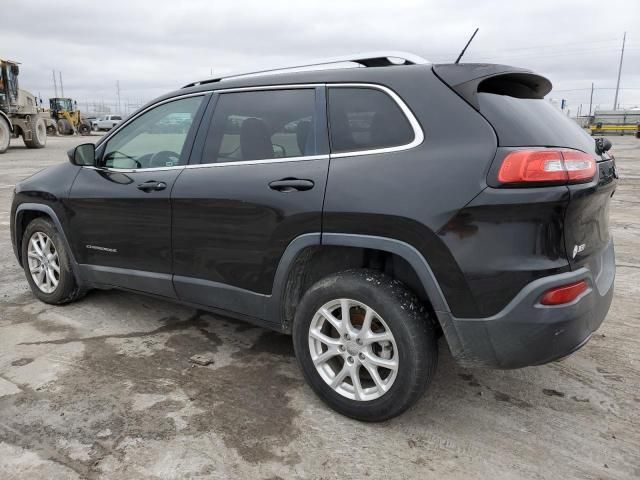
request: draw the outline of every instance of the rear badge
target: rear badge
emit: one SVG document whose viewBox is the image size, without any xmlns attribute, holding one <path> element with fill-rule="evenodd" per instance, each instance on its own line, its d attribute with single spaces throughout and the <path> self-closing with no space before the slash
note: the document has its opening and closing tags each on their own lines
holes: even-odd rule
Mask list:
<svg viewBox="0 0 640 480">
<path fill-rule="evenodd" d="M 111 253 L 117 253 L 118 249 L 103 247 L 99 246 L 95 246 L 87 244 L 86 247 L 88 249 L 97 250 L 106 252 Z"/>
<path fill-rule="evenodd" d="M 575 245 L 573 251 L 572 258 L 575 258 L 577 254 L 585 250 L 586 244 L 583 244 L 579 245 Z"/>
</svg>

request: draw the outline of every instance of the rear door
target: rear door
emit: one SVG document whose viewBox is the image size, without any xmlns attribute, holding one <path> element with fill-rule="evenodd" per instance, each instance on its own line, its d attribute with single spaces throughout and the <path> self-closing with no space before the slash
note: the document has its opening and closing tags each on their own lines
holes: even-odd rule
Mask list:
<svg viewBox="0 0 640 480">
<path fill-rule="evenodd" d="M 600 157 L 596 165 L 597 171 L 595 180 L 585 185 L 569 185 L 570 199 L 565 218 L 565 237 L 567 254 L 573 269 L 583 266 L 588 266 L 593 272 L 600 272 L 602 268 L 602 263 L 612 259 L 606 257 L 613 254 L 613 249 L 607 249 L 611 242 L 609 230 L 609 214 L 610 200 L 616 188 L 618 176 L 616 170 L 614 158 L 607 155 Z"/>
<path fill-rule="evenodd" d="M 490 287 L 479 291 L 476 300 L 488 315 L 495 313 L 526 284 L 540 277 L 587 267 L 592 273 L 599 293 L 607 292 L 612 284 L 615 267 L 613 243 L 609 233 L 609 203 L 617 183 L 614 161 L 596 145 L 596 141 L 562 111 L 544 97 L 553 89 L 549 80 L 532 72 L 501 65 L 479 64 L 434 65 L 436 75 L 483 115 L 492 126 L 498 138 L 498 151 L 487 176 L 488 187 L 473 203 L 475 221 L 482 221 L 479 236 L 485 235 L 487 247 L 473 269 L 466 265 L 465 270 L 472 282 Z M 505 161 L 518 151 L 547 155 L 547 160 L 529 164 Z M 508 162 L 511 174 L 518 171 L 519 182 L 500 182 L 498 172 Z M 494 270 L 487 273 L 487 264 Z"/>
<path fill-rule="evenodd" d="M 174 285 L 179 299 L 257 317 L 263 316 L 264 300 L 271 292 L 277 265 L 288 244 L 300 234 L 321 232 L 322 208 L 329 162 L 324 92 L 322 87 L 311 86 L 219 92 L 205 116 L 210 123 L 203 122 L 194 149 L 195 164 L 190 164 L 176 182 L 172 193 L 173 215 L 173 231 Z"/>
<path fill-rule="evenodd" d="M 596 172 L 592 181 L 567 185 L 570 195 L 564 218 L 564 238 L 567 257 L 572 269 L 587 265 L 595 272 L 599 272 L 602 257 L 610 243 L 609 226 L 609 202 L 617 183 L 614 159 L 607 153 L 597 153 L 595 140 L 556 107 L 546 100 L 540 99 L 522 98 L 485 92 L 478 94 L 478 103 L 481 111 L 496 129 L 501 147 L 532 147 L 560 148 L 567 152 L 565 156 L 583 152 L 596 160 Z"/>
</svg>

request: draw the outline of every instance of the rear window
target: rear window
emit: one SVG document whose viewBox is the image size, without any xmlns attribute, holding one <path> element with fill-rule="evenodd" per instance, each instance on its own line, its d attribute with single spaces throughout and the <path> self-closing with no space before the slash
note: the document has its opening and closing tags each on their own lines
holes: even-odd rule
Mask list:
<svg viewBox="0 0 640 480">
<path fill-rule="evenodd" d="M 414 132 L 408 120 L 396 102 L 383 91 L 371 88 L 333 87 L 329 89 L 329 118 L 331 149 L 332 153 L 352 152 L 407 145 L 414 140 Z"/>
<path fill-rule="evenodd" d="M 573 121 L 547 100 L 534 98 L 516 98 L 512 96 L 489 93 L 478 93 L 477 97 L 480 111 L 495 129 L 501 146 L 549 146 L 575 148 L 587 152 L 594 152 L 594 140 Z"/>
</svg>

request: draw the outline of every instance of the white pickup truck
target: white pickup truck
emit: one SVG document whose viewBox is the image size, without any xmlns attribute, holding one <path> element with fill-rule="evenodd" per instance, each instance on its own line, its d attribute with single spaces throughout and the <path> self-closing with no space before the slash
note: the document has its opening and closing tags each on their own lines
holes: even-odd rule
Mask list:
<svg viewBox="0 0 640 480">
<path fill-rule="evenodd" d="M 94 131 L 105 130 L 109 130 L 119 124 L 122 120 L 122 116 L 118 115 L 106 115 L 92 121 L 92 127 Z"/>
</svg>

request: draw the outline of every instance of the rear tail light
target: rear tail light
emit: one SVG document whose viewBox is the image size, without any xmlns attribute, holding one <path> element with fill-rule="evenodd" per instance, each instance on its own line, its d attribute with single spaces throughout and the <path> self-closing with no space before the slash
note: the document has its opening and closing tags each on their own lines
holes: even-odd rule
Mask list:
<svg viewBox="0 0 640 480">
<path fill-rule="evenodd" d="M 596 171 L 596 163 L 595 159 L 586 153 L 575 151 L 563 151 L 562 154 L 564 161 L 566 171 L 567 171 L 569 183 L 589 181 L 593 179 Z"/>
<path fill-rule="evenodd" d="M 586 282 L 583 280 L 578 282 L 554 288 L 549 290 L 544 293 L 540 301 L 541 304 L 546 305 L 558 305 L 570 303 L 587 290 L 588 286 Z"/>
<path fill-rule="evenodd" d="M 596 170 L 596 159 L 592 156 L 580 151 L 560 149 L 547 149 L 543 150 L 519 150 L 511 152 L 504 158 L 498 172 L 498 180 L 503 184 L 555 184 L 578 183 L 589 181 L 594 178 Z"/>
</svg>

